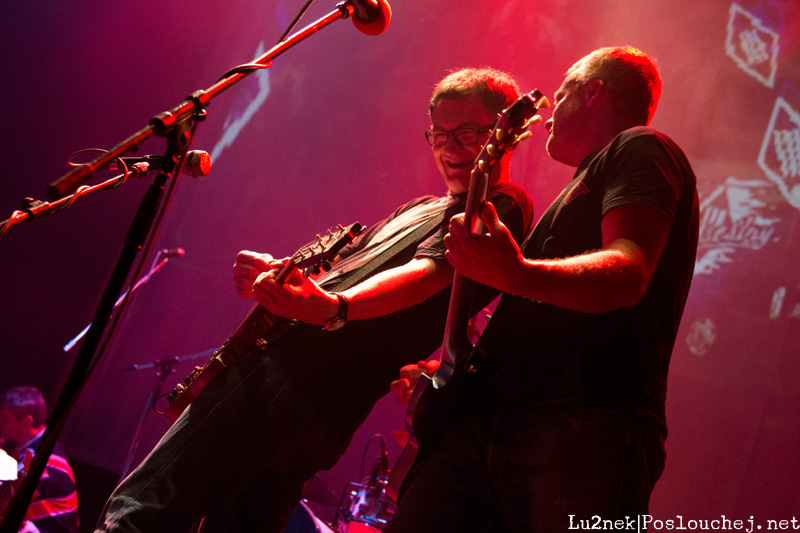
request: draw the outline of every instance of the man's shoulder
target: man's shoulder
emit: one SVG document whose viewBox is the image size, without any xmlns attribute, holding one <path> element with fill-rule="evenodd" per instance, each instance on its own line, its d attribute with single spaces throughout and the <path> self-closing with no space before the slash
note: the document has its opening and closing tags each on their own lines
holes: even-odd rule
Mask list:
<svg viewBox="0 0 800 533">
<path fill-rule="evenodd" d="M 615 145 L 621 148 L 629 148 L 647 146 L 667 146 L 677 150 L 677 144 L 667 134 L 648 126 L 637 126 L 623 131 L 611 142 L 610 147 Z"/>
<path fill-rule="evenodd" d="M 488 191 L 488 197 L 493 197 L 502 195 L 507 196 L 519 202 L 525 202 L 530 201 L 530 196 L 526 189 L 516 183 L 510 182 L 494 184 Z"/>
<path fill-rule="evenodd" d="M 521 210 L 526 224 L 529 224 L 533 213 L 533 201 L 527 190 L 521 186 L 511 182 L 505 182 L 493 186 L 488 193 L 488 198 L 498 209 L 498 213 L 502 215 L 501 211 L 516 210 Z"/>
<path fill-rule="evenodd" d="M 402 204 L 396 208 L 393 214 L 395 216 L 415 207 L 422 205 L 429 204 L 439 201 L 443 198 L 432 195 L 426 195 L 424 196 L 416 197 Z"/>
</svg>

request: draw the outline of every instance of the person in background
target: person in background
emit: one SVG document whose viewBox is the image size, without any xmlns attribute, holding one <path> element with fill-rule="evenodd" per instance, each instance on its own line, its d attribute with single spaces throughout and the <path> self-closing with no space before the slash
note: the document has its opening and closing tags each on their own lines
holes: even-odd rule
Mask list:
<svg viewBox="0 0 800 533">
<path fill-rule="evenodd" d="M 28 507 L 21 531 L 28 533 L 74 533 L 78 531 L 79 520 L 78 513 L 78 496 L 73 472 L 60 445 L 56 445 L 48 460 L 33 497 Z M 0 397 L 0 434 L 3 450 L 18 462 L 18 483 L 23 479 L 37 450 L 46 427 L 47 406 L 43 395 L 37 388 L 26 386 L 19 386 L 5 390 Z M 14 482 L 5 481 L 4 487 L 9 493 Z"/>
</svg>

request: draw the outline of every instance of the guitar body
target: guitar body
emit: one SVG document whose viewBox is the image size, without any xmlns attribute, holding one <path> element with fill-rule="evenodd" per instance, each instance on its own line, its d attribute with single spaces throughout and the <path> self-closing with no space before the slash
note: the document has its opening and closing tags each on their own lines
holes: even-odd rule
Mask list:
<svg viewBox="0 0 800 533">
<path fill-rule="evenodd" d="M 452 381 L 445 388 L 437 389 L 432 380 L 426 380 L 418 402 L 412 415 L 412 427 L 417 443 L 417 456 L 424 461 L 440 444 L 443 439 L 462 418 L 464 414 L 473 406 L 479 395 L 478 390 L 473 390 L 473 381 L 478 378 L 474 375 L 468 375 L 461 367 L 456 367 L 452 375 Z"/>
<path fill-rule="evenodd" d="M 463 418 L 465 414 L 478 406 L 483 398 L 486 383 L 480 368 L 479 356 L 473 354 L 470 358 L 471 372 L 461 365 L 451 369 L 446 387 L 436 388 L 435 379 L 423 374 L 416 385 L 406 412 L 406 427 L 409 433 L 409 439 L 390 473 L 386 489 L 387 496 L 396 504 L 413 477 L 415 469 L 419 466 L 424 466 L 424 462 L 441 444 L 443 440 Z"/>
<path fill-rule="evenodd" d="M 425 461 L 463 417 L 464 413 L 478 405 L 483 396 L 485 381 L 481 369 L 485 354 L 479 349 L 474 349 L 468 334 L 468 323 L 470 318 L 474 281 L 455 273 L 439 367 L 431 378 L 424 376 L 417 382 L 406 413 L 406 426 L 409 432 L 409 440 L 389 477 L 386 493 L 397 503 L 409 481 L 406 477 Z M 491 174 L 497 162 L 521 140 L 530 135 L 526 131 L 529 125 L 541 119 L 536 114 L 540 108 L 549 107 L 549 101 L 537 90 L 523 96 L 502 112 L 493 132 L 476 159 L 471 175 L 465 210 L 465 223 L 476 235 L 485 231 L 478 215 L 481 204 L 485 201 L 489 187 Z"/>
<path fill-rule="evenodd" d="M 255 305 L 248 314 L 245 319 L 226 342 L 214 353 L 203 367 L 196 367 L 185 380 L 183 384 L 178 384 L 168 398 L 170 403 L 163 414 L 173 423 L 199 394 L 206 385 L 241 358 L 257 350 L 265 349 L 269 341 L 274 340 L 293 326 L 297 322 L 276 316 L 259 305 Z"/>
<path fill-rule="evenodd" d="M 190 381 L 184 389 L 176 389 L 181 393 L 176 395 L 171 400 L 163 415 L 171 422 L 175 422 L 181 414 L 199 394 L 205 386 L 220 374 L 227 368 L 215 354 L 203 367 L 196 367 L 192 374 L 185 379 Z"/>
</svg>

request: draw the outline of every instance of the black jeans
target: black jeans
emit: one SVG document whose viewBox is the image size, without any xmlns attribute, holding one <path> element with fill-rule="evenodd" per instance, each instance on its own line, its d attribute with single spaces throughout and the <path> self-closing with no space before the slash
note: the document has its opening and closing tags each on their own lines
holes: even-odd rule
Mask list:
<svg viewBox="0 0 800 533">
<path fill-rule="evenodd" d="M 516 532 L 556 533 L 577 530 L 581 521 L 621 520 L 628 525 L 647 512 L 650 493 L 663 468 L 665 453 L 660 438 L 645 436 L 632 430 L 622 414 L 599 408 L 569 408 L 543 407 L 522 413 L 472 413 L 462 420 L 421 467 L 405 493 L 391 522 L 383 533 Z"/>
<path fill-rule="evenodd" d="M 116 489 L 107 503 L 97 531 L 122 532 L 161 532 L 178 533 L 190 530 L 193 524 L 203 517 L 216 518 L 203 525 L 205 531 L 279 532 L 301 496 L 302 484 L 318 470 L 331 468 L 346 447 L 349 436 L 333 435 L 325 424 L 320 423 L 312 408 L 300 395 L 277 363 L 262 355 L 253 355 L 239 362 L 209 384 L 175 423 L 150 454 Z"/>
</svg>

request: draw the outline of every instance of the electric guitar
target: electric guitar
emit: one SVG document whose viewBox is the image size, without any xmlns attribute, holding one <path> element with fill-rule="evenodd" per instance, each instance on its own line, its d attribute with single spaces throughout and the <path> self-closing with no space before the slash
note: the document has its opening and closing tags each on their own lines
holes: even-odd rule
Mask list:
<svg viewBox="0 0 800 533">
<path fill-rule="evenodd" d="M 437 446 L 439 441 L 459 419 L 455 414 L 469 392 L 468 379 L 459 379 L 458 374 L 474 375 L 480 372 L 479 358 L 475 352 L 467 331 L 471 312 L 470 308 L 474 282 L 456 272 L 454 276 L 443 345 L 440 355 L 440 364 L 433 376 L 422 375 L 416 385 L 406 412 L 406 426 L 409 433 L 409 440 L 390 474 L 386 491 L 388 497 L 396 502 L 399 495 L 406 475 L 418 458 L 424 457 Z M 523 96 L 502 112 L 493 132 L 476 159 L 470 178 L 465 210 L 465 223 L 473 234 L 480 234 L 486 231 L 478 215 L 481 204 L 485 201 L 490 182 L 490 176 L 498 161 L 519 142 L 532 135 L 527 130 L 530 125 L 540 121 L 541 117 L 536 115 L 539 109 L 550 107 L 549 101 L 537 89 Z M 447 389 L 459 389 L 443 397 L 441 393 L 434 395 L 434 391 L 443 389 L 455 375 L 458 384 Z"/>
<path fill-rule="evenodd" d="M 223 345 L 214 353 L 203 367 L 196 367 L 182 383 L 177 384 L 175 388 L 168 396 L 169 403 L 163 414 L 173 423 L 208 383 L 239 359 L 249 353 L 255 348 L 265 349 L 269 341 L 273 340 L 288 330 L 295 321 L 276 316 L 259 305 L 255 305 L 240 325 Z M 330 263 L 344 246 L 350 243 L 364 228 L 360 223 L 356 222 L 345 228 L 340 225 L 335 230 L 328 230 L 324 236 L 317 235 L 316 239 L 298 250 L 284 268 L 275 277 L 277 283 L 284 283 L 295 270 L 302 269 L 307 276 L 330 268 Z"/>
</svg>

